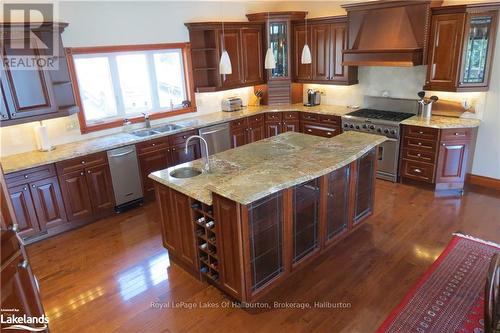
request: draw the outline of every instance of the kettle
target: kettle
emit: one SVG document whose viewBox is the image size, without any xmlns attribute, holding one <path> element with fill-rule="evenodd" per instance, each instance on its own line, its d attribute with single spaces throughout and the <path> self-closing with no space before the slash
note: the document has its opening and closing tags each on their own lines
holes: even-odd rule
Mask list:
<svg viewBox="0 0 500 333">
<path fill-rule="evenodd" d="M 437 101 L 438 101 L 438 97 L 434 95 L 427 99 L 425 97 L 425 91 L 421 91 L 416 95 L 420 96 L 418 101 L 420 105 L 419 112 L 418 110 L 418 115 L 422 118 L 426 119 L 430 119 L 432 114 L 432 104 Z"/>
</svg>

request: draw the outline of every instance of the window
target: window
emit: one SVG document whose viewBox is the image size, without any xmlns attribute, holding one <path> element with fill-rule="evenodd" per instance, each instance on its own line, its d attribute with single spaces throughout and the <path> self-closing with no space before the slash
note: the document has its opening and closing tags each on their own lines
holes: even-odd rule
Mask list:
<svg viewBox="0 0 500 333">
<path fill-rule="evenodd" d="M 69 50 L 72 55 L 70 61 L 75 85 L 78 89 L 80 106 L 83 110 L 79 114 L 81 129 L 83 133 L 122 125 L 125 118 L 137 123 L 143 120 L 143 113 L 150 114 L 151 118 L 166 117 L 183 113 L 196 111 L 191 103 L 194 99 L 190 87 L 188 50 L 189 46 L 185 43 L 177 44 L 85 48 L 76 48 Z"/>
</svg>

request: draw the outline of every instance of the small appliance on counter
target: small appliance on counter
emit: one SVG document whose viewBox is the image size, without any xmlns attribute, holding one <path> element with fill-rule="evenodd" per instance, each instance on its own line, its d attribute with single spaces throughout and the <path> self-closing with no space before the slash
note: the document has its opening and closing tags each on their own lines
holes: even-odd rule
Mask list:
<svg viewBox="0 0 500 333">
<path fill-rule="evenodd" d="M 242 99 L 239 97 L 230 97 L 228 98 L 224 98 L 221 103 L 222 111 L 229 112 L 237 111 L 242 109 L 243 105 L 242 104 Z"/>
<path fill-rule="evenodd" d="M 307 92 L 307 103 L 303 105 L 308 106 L 313 106 L 320 105 L 321 101 L 321 95 L 320 91 L 312 89 L 308 89 Z"/>
<path fill-rule="evenodd" d="M 418 101 L 420 105 L 418 112 L 418 115 L 422 118 L 426 119 L 430 119 L 432 115 L 432 106 L 434 102 L 438 101 L 438 97 L 436 96 L 432 96 L 426 100 L 425 95 L 425 91 L 421 91 L 418 93 L 419 99 Z"/>
</svg>

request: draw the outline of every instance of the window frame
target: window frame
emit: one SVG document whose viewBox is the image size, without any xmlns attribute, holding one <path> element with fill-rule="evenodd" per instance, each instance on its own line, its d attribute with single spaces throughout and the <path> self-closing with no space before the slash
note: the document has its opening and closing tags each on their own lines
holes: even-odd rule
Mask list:
<svg viewBox="0 0 500 333">
<path fill-rule="evenodd" d="M 154 112 L 149 114 L 150 120 L 165 118 L 188 113 L 196 112 L 196 108 L 191 58 L 191 44 L 186 42 L 184 43 L 141 44 L 137 45 L 97 46 L 98 47 L 82 47 L 66 48 L 68 66 L 75 96 L 76 102 L 80 109 L 78 113 L 78 118 L 80 126 L 80 132 L 83 134 L 123 126 L 124 118 L 120 118 L 93 124 L 88 124 L 85 115 L 83 104 L 81 100 L 80 92 L 73 55 L 121 52 L 152 51 L 157 50 L 180 49 L 182 54 L 184 76 L 186 95 L 191 104 L 189 107 L 172 109 Z M 133 123 L 137 123 L 144 122 L 144 116 L 135 116 L 128 119 Z"/>
</svg>

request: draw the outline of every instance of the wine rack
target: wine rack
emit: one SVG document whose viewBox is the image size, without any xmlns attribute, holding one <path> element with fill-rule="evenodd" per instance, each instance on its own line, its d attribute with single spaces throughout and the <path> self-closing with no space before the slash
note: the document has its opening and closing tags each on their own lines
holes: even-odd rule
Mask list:
<svg viewBox="0 0 500 333">
<path fill-rule="evenodd" d="M 213 216 L 213 207 L 200 202 L 196 200 L 193 200 L 191 206 L 197 247 L 200 273 L 207 279 L 218 284 L 220 276 L 219 271 L 219 260 L 217 254 L 217 226 Z"/>
</svg>

